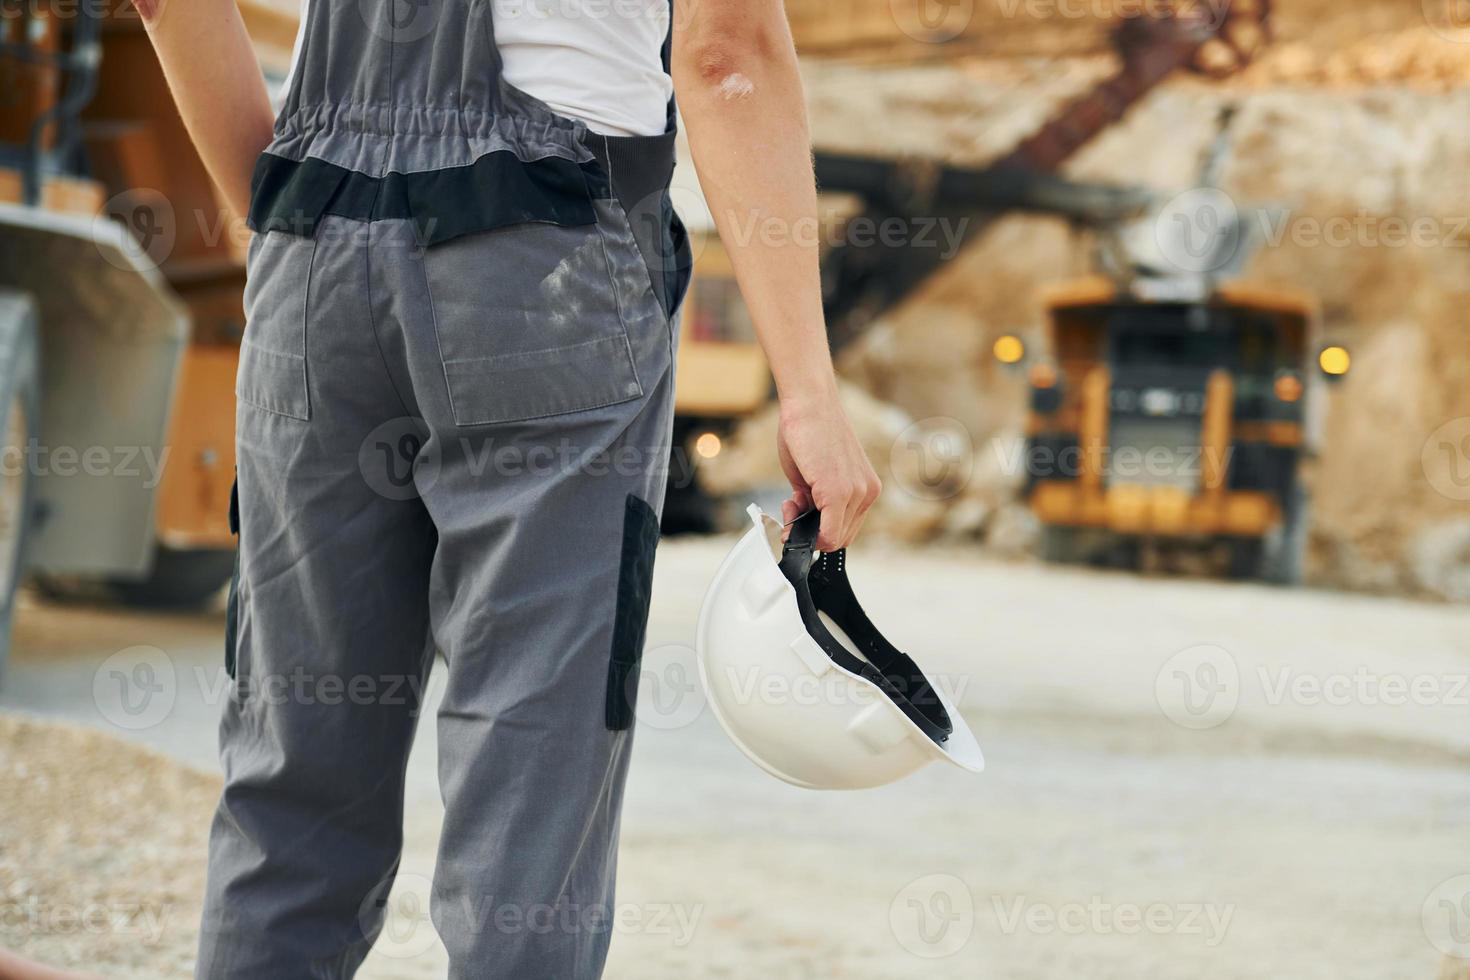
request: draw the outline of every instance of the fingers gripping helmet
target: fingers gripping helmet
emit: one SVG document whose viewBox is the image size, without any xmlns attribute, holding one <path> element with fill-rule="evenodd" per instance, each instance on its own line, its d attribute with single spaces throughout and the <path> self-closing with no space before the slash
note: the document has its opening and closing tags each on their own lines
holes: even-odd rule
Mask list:
<svg viewBox="0 0 1470 980">
<path fill-rule="evenodd" d="M 815 510 L 795 520 L 783 548 L 778 524 L 753 505 L 747 509 L 754 523 L 723 561 L 705 597 L 698 622 L 696 642 L 700 676 L 714 715 L 740 750 L 761 768 L 784 781 L 807 788 L 856 789 L 891 783 L 935 760 L 946 760 L 972 772 L 983 769 L 983 755 L 974 737 L 944 693 L 932 684 L 910 657 L 893 647 L 869 620 L 856 599 L 846 573 L 844 551 L 817 554 L 814 547 L 821 516 Z"/>
</svg>

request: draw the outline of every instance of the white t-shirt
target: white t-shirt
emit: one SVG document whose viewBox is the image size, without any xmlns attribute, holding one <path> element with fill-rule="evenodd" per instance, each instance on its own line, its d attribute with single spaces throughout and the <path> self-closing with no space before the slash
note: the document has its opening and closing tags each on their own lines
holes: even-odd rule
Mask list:
<svg viewBox="0 0 1470 980">
<path fill-rule="evenodd" d="M 549 105 L 559 113 L 582 122 L 595 132 L 623 136 L 656 135 L 665 131 L 667 104 L 672 94 L 672 81 L 662 67 L 661 48 L 669 28 L 670 0 L 493 0 L 492 21 L 506 81 Z"/>
<path fill-rule="evenodd" d="M 502 56 L 505 80 L 549 105 L 559 113 L 582 122 L 595 132 L 623 136 L 658 135 L 665 131 L 667 104 L 672 96 L 672 81 L 662 66 L 661 49 L 669 28 L 670 0 L 493 0 L 492 13 L 496 42 Z M 301 22 L 292 56 L 292 67 L 276 98 L 284 98 L 300 56 L 309 0 L 301 0 Z"/>
</svg>

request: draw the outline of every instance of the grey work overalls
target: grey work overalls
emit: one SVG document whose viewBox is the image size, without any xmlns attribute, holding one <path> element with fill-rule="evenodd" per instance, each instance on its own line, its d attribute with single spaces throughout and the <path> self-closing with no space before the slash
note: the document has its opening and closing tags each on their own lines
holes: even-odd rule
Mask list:
<svg viewBox="0 0 1470 980">
<path fill-rule="evenodd" d="M 281 980 L 350 977 L 371 947 L 399 858 L 405 769 L 422 689 L 437 648 L 447 663 L 446 695 L 437 719 L 445 818 L 431 910 L 457 979 L 563 980 L 598 976 L 608 951 L 620 805 L 631 743 L 632 702 L 671 436 L 677 307 L 687 280 L 688 250 L 667 196 L 674 128 L 658 138 L 602 138 L 502 81 L 488 0 L 315 0 L 309 8 L 298 66 L 253 187 L 245 330 L 237 388 L 239 569 L 230 599 L 226 660 L 236 681 L 220 727 L 225 789 L 213 824 L 198 977 Z"/>
</svg>

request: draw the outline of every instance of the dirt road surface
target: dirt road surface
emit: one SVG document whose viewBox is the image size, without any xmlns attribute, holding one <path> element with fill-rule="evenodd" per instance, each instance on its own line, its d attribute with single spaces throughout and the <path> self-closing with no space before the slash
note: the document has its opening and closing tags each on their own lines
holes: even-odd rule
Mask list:
<svg viewBox="0 0 1470 980">
<path fill-rule="evenodd" d="M 859 794 L 817 794 L 788 787 L 759 772 L 728 743 L 700 699 L 690 647 L 700 594 L 728 541 L 679 539 L 661 546 L 624 833 L 610 978 L 892 979 L 901 977 L 1432 980 L 1450 953 L 1470 958 L 1470 616 L 1464 607 L 998 563 L 955 552 L 860 551 L 852 575 L 875 620 L 958 695 L 987 752 L 989 771 L 976 777 L 936 765 L 897 785 Z M 155 980 L 189 974 L 207 817 L 215 789 L 214 720 L 220 695 L 220 613 L 173 617 L 31 604 L 21 615 L 15 656 L 0 695 L 6 725 L 0 760 L 0 945 L 109 977 Z M 389 926 L 361 976 L 374 980 L 443 977 L 446 961 L 424 913 L 440 814 L 430 713 L 410 765 L 406 851 Z M 28 724 L 30 717 L 102 731 L 107 737 Z M 566 920 L 534 927 L 588 928 Z M 146 704 L 129 685 L 155 692 Z"/>
</svg>

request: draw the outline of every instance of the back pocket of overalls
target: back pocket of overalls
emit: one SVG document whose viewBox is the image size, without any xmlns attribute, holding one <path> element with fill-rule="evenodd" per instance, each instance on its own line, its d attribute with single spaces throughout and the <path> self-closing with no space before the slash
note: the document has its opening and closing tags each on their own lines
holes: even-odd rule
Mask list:
<svg viewBox="0 0 1470 980">
<path fill-rule="evenodd" d="M 580 412 L 633 400 L 643 394 L 600 232 L 595 224 L 570 226 L 531 223 L 469 235 L 426 248 L 423 258 L 452 412 L 459 426 L 511 422 Z"/>
<path fill-rule="evenodd" d="M 241 345 L 236 392 L 238 399 L 259 409 L 304 421 L 310 418 L 306 350 L 306 320 L 316 239 L 275 231 L 257 234 L 250 244 L 245 295 L 246 328 Z"/>
</svg>

